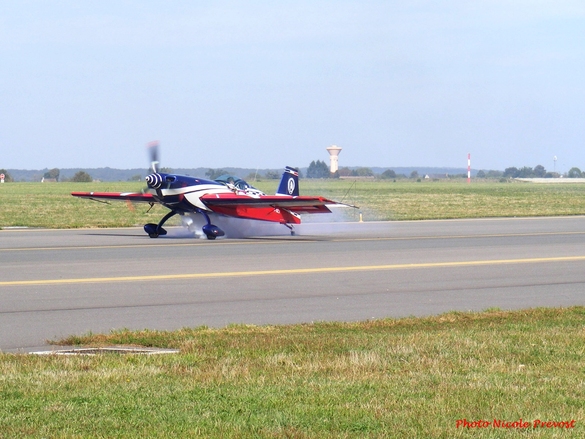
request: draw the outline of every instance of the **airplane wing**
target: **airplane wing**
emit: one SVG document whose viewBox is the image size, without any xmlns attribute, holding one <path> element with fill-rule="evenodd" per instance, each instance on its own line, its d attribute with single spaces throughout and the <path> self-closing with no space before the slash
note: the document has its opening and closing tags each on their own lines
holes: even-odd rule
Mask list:
<svg viewBox="0 0 585 439">
<path fill-rule="evenodd" d="M 241 218 L 292 224 L 301 224 L 300 214 L 327 213 L 331 212 L 326 204 L 339 204 L 331 200 L 322 197 L 275 195 L 265 195 L 254 197 L 232 193 L 204 194 L 200 199 L 209 209 L 216 213 Z"/>
<path fill-rule="evenodd" d="M 240 218 L 259 220 L 287 224 L 301 224 L 300 214 L 331 213 L 327 205 L 348 205 L 330 200 L 324 197 L 277 195 L 262 195 L 257 197 L 229 192 L 231 193 L 215 193 L 202 195 L 199 199 L 208 209 L 218 214 Z M 140 202 L 155 203 L 159 201 L 150 193 L 125 193 L 103 192 L 71 192 L 72 196 L 104 202 L 112 200 L 119 200 L 133 202 Z"/>
<path fill-rule="evenodd" d="M 240 207 L 249 209 L 274 208 L 278 209 L 281 208 L 299 214 L 327 213 L 331 212 L 327 206 L 329 204 L 340 204 L 340 203 L 321 197 L 304 196 L 264 195 L 257 198 L 246 195 L 230 194 L 209 194 L 201 197 L 201 201 L 212 210 L 222 210 L 223 208 L 234 209 Z"/>
<path fill-rule="evenodd" d="M 119 200 L 137 202 L 146 202 L 151 203 L 156 202 L 151 193 L 124 193 L 102 192 L 72 192 L 71 195 L 77 197 L 90 199 L 98 201 L 103 200 Z"/>
</svg>

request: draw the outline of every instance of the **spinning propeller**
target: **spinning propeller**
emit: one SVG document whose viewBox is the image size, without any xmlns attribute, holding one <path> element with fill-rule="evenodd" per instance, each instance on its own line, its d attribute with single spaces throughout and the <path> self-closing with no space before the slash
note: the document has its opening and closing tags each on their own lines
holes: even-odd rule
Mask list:
<svg viewBox="0 0 585 439">
<path fill-rule="evenodd" d="M 146 144 L 149 154 L 151 163 L 150 168 L 153 173 L 146 176 L 147 187 L 143 189 L 143 193 L 147 192 L 151 189 L 155 189 L 157 194 L 157 195 L 161 196 L 160 189 L 162 182 L 161 176 L 159 174 L 160 167 L 159 166 L 159 141 L 153 141 Z"/>
<path fill-rule="evenodd" d="M 159 142 L 157 141 L 152 141 L 147 144 L 147 148 L 148 148 L 150 154 L 151 164 L 151 168 L 154 173 L 158 173 L 159 171 L 159 152 L 158 154 Z"/>
</svg>

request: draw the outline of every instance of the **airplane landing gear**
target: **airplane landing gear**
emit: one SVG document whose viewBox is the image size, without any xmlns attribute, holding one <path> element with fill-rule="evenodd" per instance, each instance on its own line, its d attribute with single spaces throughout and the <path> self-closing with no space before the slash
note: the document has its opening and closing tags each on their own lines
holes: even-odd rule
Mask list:
<svg viewBox="0 0 585 439">
<path fill-rule="evenodd" d="M 206 224 L 208 225 L 204 225 L 202 229 L 206 236 L 208 240 L 214 240 L 219 236 L 224 236 L 225 234 L 223 231 L 216 226 L 212 224 Z"/>
<path fill-rule="evenodd" d="M 295 236 L 296 234 L 295 230 L 294 229 L 293 225 L 285 223 L 283 224 L 288 228 L 289 228 L 291 236 Z"/>
<path fill-rule="evenodd" d="M 215 240 L 219 236 L 224 236 L 225 232 L 218 227 L 212 224 L 208 214 L 202 210 L 198 210 L 198 213 L 202 214 L 206 218 L 207 224 L 202 227 L 204 233 L 209 240 Z"/>
<path fill-rule="evenodd" d="M 172 217 L 181 212 L 175 211 L 171 211 L 164 216 L 158 224 L 149 223 L 144 226 L 144 231 L 148 234 L 150 238 L 158 238 L 159 236 L 163 236 L 167 234 L 167 231 L 162 227 L 165 222 Z M 202 227 L 203 232 L 209 240 L 214 240 L 218 237 L 224 236 L 225 232 L 218 227 L 212 224 L 208 214 L 203 211 L 198 209 L 197 212 L 201 214 L 205 217 L 207 224 Z"/>
<path fill-rule="evenodd" d="M 144 231 L 148 234 L 150 238 L 157 238 L 162 235 L 164 236 L 168 233 L 162 226 L 166 221 L 180 212 L 175 211 L 171 211 L 164 216 L 158 224 L 149 223 L 144 226 Z"/>
<path fill-rule="evenodd" d="M 144 224 L 144 229 L 147 234 L 148 234 L 150 238 L 156 238 L 160 236 L 161 235 L 166 235 L 167 231 L 163 228 L 158 228 L 157 224 L 149 223 L 145 225 Z"/>
</svg>

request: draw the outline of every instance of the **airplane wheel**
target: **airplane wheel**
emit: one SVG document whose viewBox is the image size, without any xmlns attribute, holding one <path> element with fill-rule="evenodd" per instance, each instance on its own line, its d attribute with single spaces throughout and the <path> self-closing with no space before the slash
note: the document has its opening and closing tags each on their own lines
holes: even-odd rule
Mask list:
<svg viewBox="0 0 585 439">
<path fill-rule="evenodd" d="M 220 228 L 212 224 L 207 224 L 203 226 L 202 230 L 209 240 L 214 240 L 219 236 L 224 236 L 225 234 Z"/>
<path fill-rule="evenodd" d="M 149 234 L 149 237 L 152 238 L 158 238 L 159 236 L 160 235 L 156 233 L 153 233 Z"/>
</svg>

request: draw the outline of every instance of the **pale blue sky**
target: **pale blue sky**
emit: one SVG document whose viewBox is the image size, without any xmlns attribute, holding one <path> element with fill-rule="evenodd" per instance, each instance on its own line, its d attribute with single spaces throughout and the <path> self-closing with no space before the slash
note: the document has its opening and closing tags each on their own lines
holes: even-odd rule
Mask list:
<svg viewBox="0 0 585 439">
<path fill-rule="evenodd" d="M 343 148 L 339 166 L 435 166 L 466 167 L 468 151 L 475 169 L 503 169 L 509 166 L 543 166 L 552 171 L 554 155 L 558 157 L 557 170 L 566 171 L 572 166 L 585 167 L 585 2 L 556 0 L 374 1 L 139 1 L 61 1 L 7 0 L 0 2 L 0 168 L 147 167 L 145 143 L 157 139 L 161 142 L 161 162 L 167 167 L 260 167 L 307 166 L 313 159 L 328 160 L 325 148 L 333 143 Z"/>
</svg>

